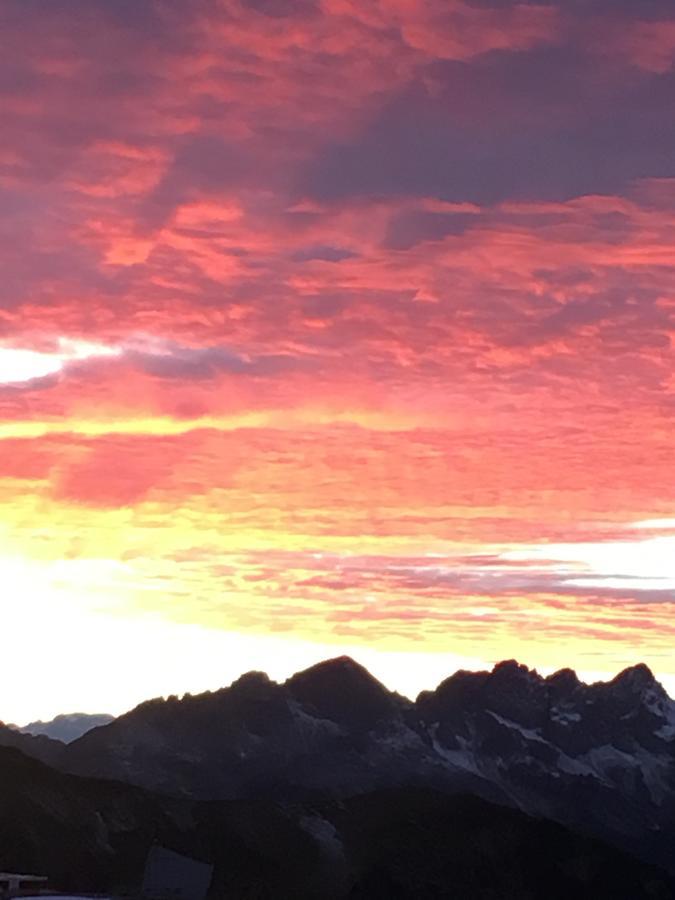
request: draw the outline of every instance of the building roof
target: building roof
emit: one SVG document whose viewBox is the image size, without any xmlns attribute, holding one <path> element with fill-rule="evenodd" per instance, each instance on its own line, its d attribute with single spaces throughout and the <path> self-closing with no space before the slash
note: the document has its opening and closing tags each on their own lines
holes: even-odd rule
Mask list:
<svg viewBox="0 0 675 900">
<path fill-rule="evenodd" d="M 18 880 L 26 882 L 44 882 L 48 880 L 47 876 L 30 875 L 14 873 L 0 872 L 0 880 Z"/>
</svg>

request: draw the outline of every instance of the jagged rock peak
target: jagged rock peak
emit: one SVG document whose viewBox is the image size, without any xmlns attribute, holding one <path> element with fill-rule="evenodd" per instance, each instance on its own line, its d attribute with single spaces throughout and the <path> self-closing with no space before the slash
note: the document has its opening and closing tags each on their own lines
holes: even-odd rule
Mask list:
<svg viewBox="0 0 675 900">
<path fill-rule="evenodd" d="M 570 693 L 580 687 L 582 683 L 573 669 L 569 668 L 563 668 L 546 677 L 545 680 L 548 686 L 558 692 L 563 693 Z"/>
<path fill-rule="evenodd" d="M 650 668 L 645 663 L 639 663 L 620 672 L 609 684 L 610 687 L 628 690 L 634 693 L 641 693 L 649 688 L 658 690 L 660 692 L 665 693 L 664 689 L 656 679 Z"/>
<path fill-rule="evenodd" d="M 536 669 L 529 669 L 526 665 L 519 663 L 517 660 L 512 659 L 505 660 L 495 664 L 491 673 L 493 678 L 499 678 L 506 677 L 510 679 L 519 679 L 537 681 L 542 681 L 541 677 Z"/>
<path fill-rule="evenodd" d="M 255 670 L 243 674 L 233 681 L 230 687 L 236 690 L 254 688 L 260 686 L 267 686 L 274 683 L 265 672 Z"/>
</svg>

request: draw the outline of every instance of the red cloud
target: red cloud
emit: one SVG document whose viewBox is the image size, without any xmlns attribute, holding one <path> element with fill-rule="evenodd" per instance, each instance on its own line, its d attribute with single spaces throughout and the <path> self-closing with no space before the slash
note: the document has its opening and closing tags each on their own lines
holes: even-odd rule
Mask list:
<svg viewBox="0 0 675 900">
<path fill-rule="evenodd" d="M 138 555 L 139 581 L 156 587 L 177 617 L 229 628 L 283 629 L 324 639 L 347 636 L 447 648 L 490 638 L 492 651 L 515 655 L 535 637 L 544 648 L 568 640 L 587 662 L 597 645 L 669 649 L 668 604 L 660 592 L 578 588 L 544 566 L 494 567 L 500 551 L 557 542 L 613 541 L 630 521 L 672 517 L 675 176 L 671 135 L 673 23 L 668 7 L 659 21 L 612 10 L 601 16 L 555 4 L 326 0 L 320 3 L 189 2 L 178 4 L 42 3 L 40 16 L 11 0 L 2 9 L 6 48 L 2 73 L 0 357 L 7 346 L 56 353 L 60 337 L 99 342 L 119 355 L 68 361 L 50 378 L 0 385 L 0 485 L 6 529 L 28 554 Z M 424 555 L 451 551 L 462 560 L 456 577 L 441 577 Z"/>
</svg>

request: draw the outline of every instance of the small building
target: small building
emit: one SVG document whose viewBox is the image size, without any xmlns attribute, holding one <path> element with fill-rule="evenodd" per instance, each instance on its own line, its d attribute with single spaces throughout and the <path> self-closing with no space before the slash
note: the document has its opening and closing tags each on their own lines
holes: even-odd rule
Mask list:
<svg viewBox="0 0 675 900">
<path fill-rule="evenodd" d="M 0 900 L 17 897 L 31 893 L 35 894 L 46 889 L 48 880 L 47 876 L 28 875 L 12 873 L 0 872 Z"/>
<path fill-rule="evenodd" d="M 146 863 L 142 891 L 142 900 L 205 900 L 213 876 L 213 866 L 184 856 L 159 845 L 151 847 Z"/>
</svg>

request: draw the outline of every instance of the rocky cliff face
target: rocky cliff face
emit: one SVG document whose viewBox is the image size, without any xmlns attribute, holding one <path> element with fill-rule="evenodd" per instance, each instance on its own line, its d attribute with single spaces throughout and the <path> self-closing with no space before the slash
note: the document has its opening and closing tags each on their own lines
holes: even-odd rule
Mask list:
<svg viewBox="0 0 675 900">
<path fill-rule="evenodd" d="M 675 705 L 644 665 L 627 670 L 610 682 L 585 686 L 567 669 L 545 679 L 514 662 L 504 662 L 489 673 L 457 673 L 433 691 L 421 694 L 416 705 L 425 730 L 431 735 L 436 752 L 450 764 L 459 765 L 501 787 L 515 805 L 534 814 L 541 814 L 607 837 L 624 846 L 672 863 L 671 842 L 675 833 Z"/>
</svg>

